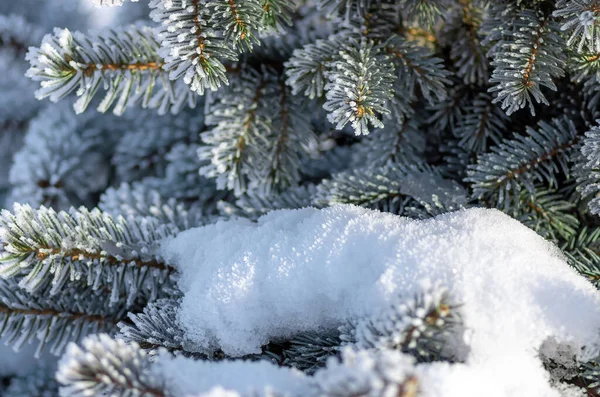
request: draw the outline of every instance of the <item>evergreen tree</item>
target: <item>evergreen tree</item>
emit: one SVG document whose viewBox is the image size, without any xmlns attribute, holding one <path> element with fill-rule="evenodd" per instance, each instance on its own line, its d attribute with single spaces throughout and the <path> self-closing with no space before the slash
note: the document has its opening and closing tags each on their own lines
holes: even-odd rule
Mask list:
<svg viewBox="0 0 600 397">
<path fill-rule="evenodd" d="M 600 288 L 600 0 L 115 0 L 45 1 L 19 0 L 0 3 L 0 199 L 4 209 L 0 218 L 0 339 L 15 349 L 34 341 L 42 364 L 25 373 L 0 373 L 0 396 L 55 395 L 171 396 L 177 394 L 155 369 L 155 358 L 165 354 L 197 361 L 217 361 L 232 358 L 219 349 L 206 350 L 189 338 L 178 323 L 177 310 L 182 295 L 177 267 L 159 249 L 161 242 L 192 228 L 238 218 L 253 221 L 272 210 L 352 204 L 419 219 L 472 207 L 498 208 L 558 246 L 576 271 Z M 443 285 L 435 285 L 414 296 L 402 296 L 386 313 L 337 328 L 300 333 L 285 340 L 273 340 L 245 359 L 296 368 L 314 377 L 316 396 L 416 396 L 418 391 L 417 362 L 460 362 L 464 357 L 443 347 L 463 328 L 460 307 Z M 557 382 L 584 387 L 590 396 L 600 395 L 599 359 L 576 364 L 575 371 Z M 351 371 L 356 366 L 368 367 L 372 377 L 363 380 Z M 279 395 L 272 391 L 260 391 L 256 395 Z M 349 345 L 362 351 L 344 350 Z"/>
</svg>

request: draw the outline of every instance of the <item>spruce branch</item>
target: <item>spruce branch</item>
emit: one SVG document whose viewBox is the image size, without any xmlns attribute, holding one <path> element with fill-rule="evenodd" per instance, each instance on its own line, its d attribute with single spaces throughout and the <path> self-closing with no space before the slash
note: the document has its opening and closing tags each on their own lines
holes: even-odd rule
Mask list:
<svg viewBox="0 0 600 397">
<path fill-rule="evenodd" d="M 323 181 L 318 187 L 314 203 L 323 206 L 338 203 L 344 203 L 380 209 L 384 211 L 402 214 L 408 205 L 419 205 L 419 202 L 429 202 L 434 195 L 448 203 L 448 207 L 460 206 L 465 200 L 465 192 L 455 181 L 445 180 L 437 170 L 425 165 L 412 165 L 392 164 L 378 168 L 360 168 L 336 174 L 331 179 Z"/>
<path fill-rule="evenodd" d="M 256 34 L 260 29 L 263 10 L 259 0 L 214 0 L 207 3 L 207 8 L 212 8 L 213 12 L 210 25 L 223 27 L 225 41 L 238 48 L 240 52 L 246 49 L 251 51 L 254 44 L 261 44 Z"/>
<path fill-rule="evenodd" d="M 482 86 L 486 85 L 489 79 L 489 67 L 485 49 L 482 43 L 480 28 L 485 11 L 481 8 L 477 7 L 472 1 L 466 0 L 460 0 L 458 9 L 446 19 L 444 28 L 442 30 L 440 40 L 451 40 L 450 45 L 450 58 L 453 62 L 456 70 L 456 75 L 462 79 L 465 84 L 476 84 Z"/>
<path fill-rule="evenodd" d="M 598 397 L 600 394 L 600 356 L 593 359 L 580 365 L 578 369 L 578 376 L 572 383 L 580 387 L 583 387 L 588 397 Z"/>
<path fill-rule="evenodd" d="M 101 128 L 96 114 L 75 115 L 73 111 L 63 104 L 41 110 L 36 117 L 30 120 L 27 133 L 22 146 L 14 155 L 10 168 L 9 179 L 12 186 L 8 202 L 27 202 L 33 206 L 44 205 L 59 210 L 68 208 L 73 205 L 91 204 L 91 197 L 106 188 L 108 183 L 109 165 L 106 156 L 102 153 L 103 145 L 111 141 L 110 130 L 117 127 L 106 119 Z"/>
<path fill-rule="evenodd" d="M 120 182 L 136 181 L 148 176 L 163 177 L 169 163 L 166 155 L 176 146 L 184 144 L 196 144 L 200 141 L 199 134 L 204 128 L 204 112 L 183 112 L 175 116 L 168 115 L 160 116 L 151 115 L 128 126 L 130 130 L 121 137 L 116 144 L 111 161 Z"/>
<path fill-rule="evenodd" d="M 383 312 L 375 315 L 371 318 L 359 321 L 349 335 L 341 336 L 346 340 L 355 340 L 356 346 L 362 349 L 391 349 L 398 350 L 414 356 L 419 362 L 442 360 L 447 337 L 458 328 L 461 322 L 459 311 L 459 306 L 452 298 L 446 288 L 441 285 L 427 285 L 411 299 L 397 299 L 390 308 Z"/>
<path fill-rule="evenodd" d="M 435 24 L 437 19 L 442 16 L 442 10 L 448 6 L 447 1 L 445 0 L 404 0 L 402 3 L 402 9 L 408 19 L 412 19 L 418 21 L 420 25 L 425 25 L 430 27 Z"/>
<path fill-rule="evenodd" d="M 312 205 L 312 198 L 316 190 L 314 185 L 301 185 L 299 186 L 293 186 L 281 192 L 269 194 L 265 194 L 259 191 L 248 191 L 237 199 L 234 205 L 224 202 L 220 202 L 220 213 L 229 216 L 237 215 L 253 219 L 257 218 L 272 210 L 300 208 L 306 207 Z"/>
<path fill-rule="evenodd" d="M 266 195 L 284 190 L 299 183 L 302 159 L 309 155 L 315 146 L 315 137 L 307 115 L 291 110 L 305 108 L 305 103 L 292 95 L 280 76 L 274 70 L 263 68 L 263 77 L 256 72 L 244 73 L 238 76 L 232 90 L 225 94 L 213 108 L 207 120 L 214 128 L 202 134 L 202 139 L 206 145 L 199 148 L 199 156 L 202 161 L 211 161 L 208 165 L 201 167 L 200 173 L 207 177 L 216 177 L 218 188 L 233 190 L 235 195 L 239 196 L 248 190 L 259 189 Z"/>
<path fill-rule="evenodd" d="M 519 204 L 514 207 L 512 215 L 521 222 L 544 237 L 556 241 L 562 240 L 564 241 L 568 240 L 574 235 L 579 228 L 579 220 L 573 213 L 576 207 L 574 203 L 567 200 L 565 196 L 559 192 L 536 185 L 534 195 L 526 190 L 522 190 L 519 200 Z"/>
<path fill-rule="evenodd" d="M 573 172 L 576 178 L 578 184 L 577 189 L 583 198 L 589 200 L 587 204 L 590 213 L 596 215 L 600 215 L 600 125 L 594 125 L 586 133 L 578 152 L 573 158 Z M 600 120 L 596 120 L 598 124 Z"/>
<path fill-rule="evenodd" d="M 325 40 L 318 40 L 314 43 L 308 44 L 301 48 L 295 49 L 291 57 L 285 64 L 287 79 L 286 83 L 292 88 L 292 94 L 295 95 L 302 93 L 311 99 L 320 98 L 324 95 L 327 78 L 327 72 L 333 67 L 334 61 L 339 58 L 339 47 L 342 44 L 338 36 L 333 36 Z"/>
<path fill-rule="evenodd" d="M 266 32 L 284 32 L 285 28 L 292 25 L 293 14 L 294 12 L 293 2 L 289 0 L 261 0 L 260 4 L 262 11 L 262 15 L 260 23 L 261 31 Z"/>
<path fill-rule="evenodd" d="M 374 42 L 377 46 L 384 42 L 392 35 L 399 32 L 404 32 L 401 19 L 398 8 L 392 3 L 387 3 L 377 0 L 371 3 L 366 13 L 356 13 L 356 11 L 350 11 L 354 14 L 349 20 L 338 20 L 335 24 L 339 26 L 339 31 L 327 39 L 336 38 L 341 41 L 344 46 L 350 36 L 357 41 L 365 40 Z"/>
<path fill-rule="evenodd" d="M 110 187 L 101 195 L 98 207 L 104 212 L 114 217 L 121 215 L 127 218 L 154 218 L 158 224 L 167 226 L 169 230 L 176 232 L 185 230 L 202 225 L 205 220 L 199 208 L 189 208 L 183 203 L 173 198 L 165 198 L 158 191 L 153 189 L 145 184 L 139 183 L 132 185 L 123 183 L 117 188 Z"/>
<path fill-rule="evenodd" d="M 473 152 L 481 152 L 485 151 L 490 143 L 498 144 L 502 141 L 503 135 L 506 131 L 509 121 L 509 119 L 501 109 L 493 104 L 493 99 L 488 93 L 480 93 L 465 107 L 465 113 L 453 129 L 453 133 L 459 140 L 458 144 Z"/>
<path fill-rule="evenodd" d="M 584 83 L 584 89 L 590 90 L 585 86 L 589 84 L 588 81 L 595 85 L 600 75 L 600 51 L 591 52 L 587 51 L 583 51 L 579 53 L 574 53 L 569 57 L 568 68 L 571 73 L 572 73 L 571 80 L 577 83 Z"/>
<path fill-rule="evenodd" d="M 429 115 L 426 120 L 426 123 L 432 127 L 435 131 L 454 130 L 461 119 L 465 117 L 467 108 L 469 107 L 474 99 L 474 96 L 472 92 L 460 86 L 454 86 L 449 89 L 449 94 L 446 99 L 428 107 Z"/>
<path fill-rule="evenodd" d="M 312 332 L 298 335 L 292 338 L 289 342 L 289 346 L 283 352 L 284 359 L 283 365 L 291 366 L 300 370 L 308 374 L 312 374 L 320 368 L 323 368 L 330 357 L 338 356 L 341 349 L 342 342 L 337 332 L 325 333 L 316 333 Z"/>
<path fill-rule="evenodd" d="M 215 91 L 223 84 L 228 84 L 226 69 L 221 60 L 236 60 L 236 55 L 219 35 L 210 22 L 211 18 L 210 8 L 204 0 L 154 0 L 150 3 L 152 19 L 161 26 L 157 33 L 161 44 L 160 53 L 165 60 L 164 69 L 169 72 L 169 77 L 173 80 L 183 79 L 192 91 L 202 94 L 207 90 Z M 235 32 L 231 30 L 230 36 Z M 222 22 L 227 23 L 225 18 Z"/>
<path fill-rule="evenodd" d="M 522 108 L 529 106 L 531 114 L 534 115 L 534 101 L 538 103 L 549 104 L 542 91 L 542 86 L 556 91 L 556 86 L 553 80 L 564 76 L 564 71 L 566 56 L 563 50 L 564 42 L 557 23 L 547 18 L 537 15 L 534 11 L 525 10 L 518 13 L 514 20 L 512 29 L 506 33 L 504 39 L 497 44 L 493 53 L 494 60 L 491 64 L 495 67 L 490 82 L 495 85 L 488 90 L 496 93 L 495 103 L 499 102 L 508 115 Z"/>
<path fill-rule="evenodd" d="M 61 385 L 60 392 L 62 396 L 80 397 L 94 395 L 133 395 L 142 397 L 165 397 L 169 395 L 160 376 L 152 371 L 149 358 L 141 348 L 135 343 L 128 344 L 120 340 L 115 340 L 104 334 L 90 336 L 82 341 L 82 348 L 74 344 L 70 344 L 59 364 L 57 379 Z"/>
<path fill-rule="evenodd" d="M 258 165 L 264 155 L 264 137 L 270 133 L 272 116 L 269 104 L 273 100 L 272 95 L 277 89 L 277 84 L 269 80 L 268 76 L 260 76 L 256 73 L 249 72 L 240 76 L 239 80 L 230 92 L 223 95 L 219 102 L 215 104 L 205 122 L 215 128 L 202 134 L 202 140 L 206 145 L 199 148 L 198 154 L 201 160 L 210 161 L 210 164 L 200 168 L 201 175 L 210 178 L 216 178 L 217 188 L 233 190 L 238 196 L 248 189 L 248 181 L 259 179 L 255 176 L 259 169 Z"/>
<path fill-rule="evenodd" d="M 596 288 L 600 288 L 600 228 L 584 226 L 560 247 L 567 257 L 569 264 L 573 267 L 584 277 L 594 284 Z"/>
<path fill-rule="evenodd" d="M 491 148 L 489 152 L 478 156 L 477 163 L 468 166 L 468 176 L 464 181 L 472 183 L 474 197 L 492 202 L 498 206 L 507 209 L 516 204 L 521 190 L 526 189 L 531 194 L 535 194 L 534 182 L 539 181 L 545 181 L 550 188 L 558 186 L 557 175 L 560 171 L 569 176 L 568 160 L 570 152 L 575 148 L 579 141 L 574 123 L 566 118 L 560 118 L 548 123 L 544 121 L 539 122 L 537 130 L 527 126 L 525 135 L 516 135 L 514 139 L 505 141 L 498 145 Z"/>
<path fill-rule="evenodd" d="M 566 43 L 569 47 L 575 47 L 577 52 L 589 51 L 594 52 L 600 52 L 600 31 L 599 27 L 600 19 L 600 1 L 594 0 L 558 0 L 556 4 L 556 9 L 552 15 L 556 17 L 561 18 L 565 21 L 561 26 L 561 30 L 567 31 L 570 35 Z"/>
<path fill-rule="evenodd" d="M 380 130 L 372 133 L 354 145 L 352 147 L 354 158 L 352 162 L 358 166 L 367 164 L 373 168 L 382 167 L 389 164 L 402 164 L 408 166 L 419 162 L 425 149 L 425 140 L 423 135 L 422 127 L 413 119 L 409 119 L 397 124 L 390 123 Z"/>
<path fill-rule="evenodd" d="M 201 160 L 198 156 L 198 152 L 202 145 L 194 143 L 192 144 L 178 143 L 164 156 L 167 163 L 163 176 L 159 177 L 154 176 L 145 178 L 135 184 L 143 185 L 149 189 L 156 190 L 160 195 L 166 199 L 172 198 L 185 205 L 191 208 L 202 209 L 203 211 L 210 212 L 216 201 L 224 198 L 228 193 L 217 190 L 216 182 L 203 176 L 197 171 L 201 168 L 209 164 L 210 160 Z"/>
<path fill-rule="evenodd" d="M 90 333 L 114 331 L 118 322 L 125 318 L 125 305 L 112 306 L 104 293 L 73 287 L 66 288 L 53 296 L 47 296 L 43 293 L 39 294 L 30 294 L 21 289 L 17 279 L 0 279 L 0 338 L 17 349 L 28 343 L 37 340 L 38 344 L 36 356 L 40 355 L 45 346 L 50 345 L 50 351 L 54 354 L 60 354 L 68 342 L 76 341 L 83 335 Z"/>
<path fill-rule="evenodd" d="M 318 8 L 323 11 L 328 18 L 339 16 L 343 16 L 345 21 L 349 21 L 351 16 L 355 12 L 362 16 L 366 15 L 371 9 L 372 3 L 380 3 L 379 1 L 365 0 L 318 0 Z"/>
<path fill-rule="evenodd" d="M 51 283 L 50 295 L 58 294 L 70 281 L 82 279 L 94 290 L 111 286 L 110 300 L 114 305 L 121 300 L 120 294 L 127 295 L 127 304 L 131 305 L 138 294 L 146 294 L 152 298 L 157 296 L 161 285 L 168 282 L 175 269 L 164 262 L 156 252 L 158 242 L 169 234 L 167 229 L 159 226 L 151 220 L 126 220 L 121 217 L 114 219 L 96 209 L 91 211 L 81 208 L 70 213 L 53 211 L 44 207 L 35 210 L 27 205 L 15 204 L 14 213 L 4 210 L 0 222 L 0 239 L 3 245 L 3 251 L 0 260 L 0 276 L 8 279 L 24 271 L 28 274 L 19 281 L 19 286 L 32 293 Z"/>
<path fill-rule="evenodd" d="M 49 97 L 51 101 L 56 102 L 75 92 L 79 98 L 74 107 L 77 113 L 85 111 L 102 84 L 106 93 L 97 110 L 103 112 L 114 106 L 113 113 L 120 115 L 124 113 L 126 107 L 138 102 L 145 108 L 157 108 L 160 115 L 169 110 L 175 114 L 187 103 L 191 107 L 195 107 L 196 99 L 186 88 L 179 83 L 169 81 L 166 73 L 163 69 L 165 62 L 158 54 L 159 45 L 151 29 L 143 27 L 131 27 L 124 30 L 112 30 L 96 36 L 87 37 L 79 32 L 72 33 L 66 29 L 55 29 L 54 34 L 45 36 L 39 48 L 31 48 L 27 55 L 27 60 L 32 64 L 26 75 L 35 81 L 40 81 L 40 88 L 35 92 L 38 99 Z"/>
<path fill-rule="evenodd" d="M 202 350 L 187 338 L 183 330 L 179 328 L 177 317 L 178 302 L 173 299 L 161 299 L 154 302 L 149 303 L 144 309 L 142 313 L 128 313 L 129 322 L 122 322 L 118 324 L 120 331 L 120 335 L 126 343 L 136 343 L 150 355 L 155 354 L 158 348 L 163 348 L 175 354 L 198 355 Z"/>
<path fill-rule="evenodd" d="M 396 68 L 396 72 L 399 76 L 394 85 L 395 95 L 397 101 L 402 102 L 404 97 L 408 97 L 412 100 L 416 94 L 416 87 L 418 87 L 421 95 L 431 104 L 445 100 L 448 95 L 447 88 L 452 83 L 449 79 L 450 73 L 444 68 L 442 59 L 435 57 L 430 50 L 406 39 L 398 35 L 394 35 L 384 43 L 384 52 L 390 56 L 393 61 Z"/>
<path fill-rule="evenodd" d="M 329 75 L 329 82 L 325 86 L 327 100 L 323 107 L 329 112 L 328 120 L 336 125 L 336 129 L 341 129 L 350 122 L 356 135 L 369 135 L 369 125 L 379 128 L 384 127 L 379 116 L 389 113 L 386 105 L 393 95 L 393 67 L 388 57 L 379 53 L 379 49 L 372 43 L 364 41 L 358 42 L 352 41 L 340 54 L 340 58 Z"/>
<path fill-rule="evenodd" d="M 279 100 L 274 107 L 276 111 L 272 121 L 272 134 L 268 136 L 267 153 L 261 174 L 261 188 L 267 195 L 276 192 L 281 192 L 290 187 L 298 184 L 301 178 L 302 161 L 312 154 L 316 145 L 316 139 L 308 115 L 294 110 L 305 108 L 305 104 L 303 100 L 293 96 L 286 85 L 281 80 L 278 84 L 279 90 L 278 94 Z"/>
</svg>

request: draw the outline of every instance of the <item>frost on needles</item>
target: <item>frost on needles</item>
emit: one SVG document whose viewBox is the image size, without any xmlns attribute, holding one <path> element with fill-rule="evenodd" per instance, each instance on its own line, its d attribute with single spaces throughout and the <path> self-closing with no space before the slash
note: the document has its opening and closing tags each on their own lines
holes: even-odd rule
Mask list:
<svg viewBox="0 0 600 397">
<path fill-rule="evenodd" d="M 15 354 L 0 353 L 0 395 L 255 396 L 562 396 L 600 395 L 597 300 L 600 283 L 600 33 L 600 0 L 59 0 L 0 1 L 0 249 L 0 340 Z"/>
</svg>

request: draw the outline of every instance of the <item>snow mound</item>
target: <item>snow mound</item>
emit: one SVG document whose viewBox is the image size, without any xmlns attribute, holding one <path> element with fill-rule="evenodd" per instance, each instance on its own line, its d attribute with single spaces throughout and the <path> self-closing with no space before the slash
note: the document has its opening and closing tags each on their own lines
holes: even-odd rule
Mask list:
<svg viewBox="0 0 600 397">
<path fill-rule="evenodd" d="M 270 340 L 289 337 L 300 332 L 333 328 L 352 320 L 370 316 L 388 307 L 398 296 L 409 297 L 418 292 L 423 280 L 446 285 L 456 300 L 462 303 L 461 311 L 466 330 L 464 337 L 469 353 L 465 364 L 431 366 L 429 377 L 438 380 L 430 384 L 431 395 L 440 395 L 435 390 L 444 390 L 443 396 L 466 395 L 509 396 L 513 395 L 544 396 L 560 395 L 550 386 L 548 373 L 543 369 L 537 350 L 550 338 L 558 345 L 567 344 L 580 356 L 584 345 L 587 356 L 596 354 L 600 325 L 600 295 L 593 286 L 568 266 L 558 249 L 518 222 L 496 210 L 472 209 L 442 215 L 430 220 L 419 221 L 351 206 L 335 206 L 330 208 L 274 211 L 260 218 L 257 223 L 241 220 L 229 221 L 185 231 L 164 244 L 163 252 L 181 271 L 180 287 L 184 293 L 179 318 L 187 336 L 205 348 L 220 348 L 229 355 L 256 353 Z"/>
</svg>

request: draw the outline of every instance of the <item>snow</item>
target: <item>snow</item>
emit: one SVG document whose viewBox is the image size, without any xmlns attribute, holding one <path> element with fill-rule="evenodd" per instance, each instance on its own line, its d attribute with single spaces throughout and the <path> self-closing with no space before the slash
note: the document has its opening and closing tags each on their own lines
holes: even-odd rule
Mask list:
<svg viewBox="0 0 600 397">
<path fill-rule="evenodd" d="M 167 353 L 162 355 L 154 368 L 156 375 L 161 378 L 166 376 L 166 387 L 174 396 L 223 397 L 252 396 L 266 396 L 270 390 L 285 391 L 291 395 L 300 396 L 307 390 L 307 377 L 300 371 L 284 367 L 278 367 L 266 361 L 228 361 L 216 363 L 208 361 L 194 361 L 181 356 L 174 357 Z"/>
<path fill-rule="evenodd" d="M 384 311 L 392 302 L 413 296 L 424 282 L 446 285 L 460 307 L 466 331 L 462 337 L 469 350 L 464 363 L 417 365 L 418 375 L 428 379 L 422 391 L 424 396 L 552 397 L 562 394 L 551 386 L 550 374 L 542 367 L 538 349 L 550 340 L 558 346 L 567 345 L 584 361 L 597 353 L 600 324 L 600 295 L 591 284 L 568 266 L 558 249 L 518 222 L 496 210 L 472 209 L 445 214 L 429 220 L 419 221 L 351 206 L 335 206 L 329 208 L 273 211 L 254 223 L 243 220 L 227 221 L 185 231 L 164 244 L 163 252 L 181 271 L 179 285 L 184 294 L 178 318 L 188 337 L 205 348 L 220 348 L 231 356 L 260 352 L 260 346 L 271 340 L 285 338 L 303 331 L 328 329 Z M 552 356 L 552 349 L 544 348 L 544 354 Z M 556 349 L 555 354 L 566 349 Z"/>
<path fill-rule="evenodd" d="M 373 397 L 411 395 L 401 393 L 402 385 L 408 385 L 416 376 L 413 358 L 397 351 L 356 351 L 346 346 L 342 351 L 341 358 L 328 358 L 327 367 L 316 372 L 314 377 L 310 377 L 295 369 L 277 366 L 267 361 L 225 361 L 221 362 L 197 361 L 181 356 L 175 357 L 165 352 L 160 355 L 153 370 L 157 377 L 166 379 L 166 388 L 172 395 L 180 397 L 197 397 L 286 396 L 310 397 L 325 396 L 356 396 Z"/>
</svg>

